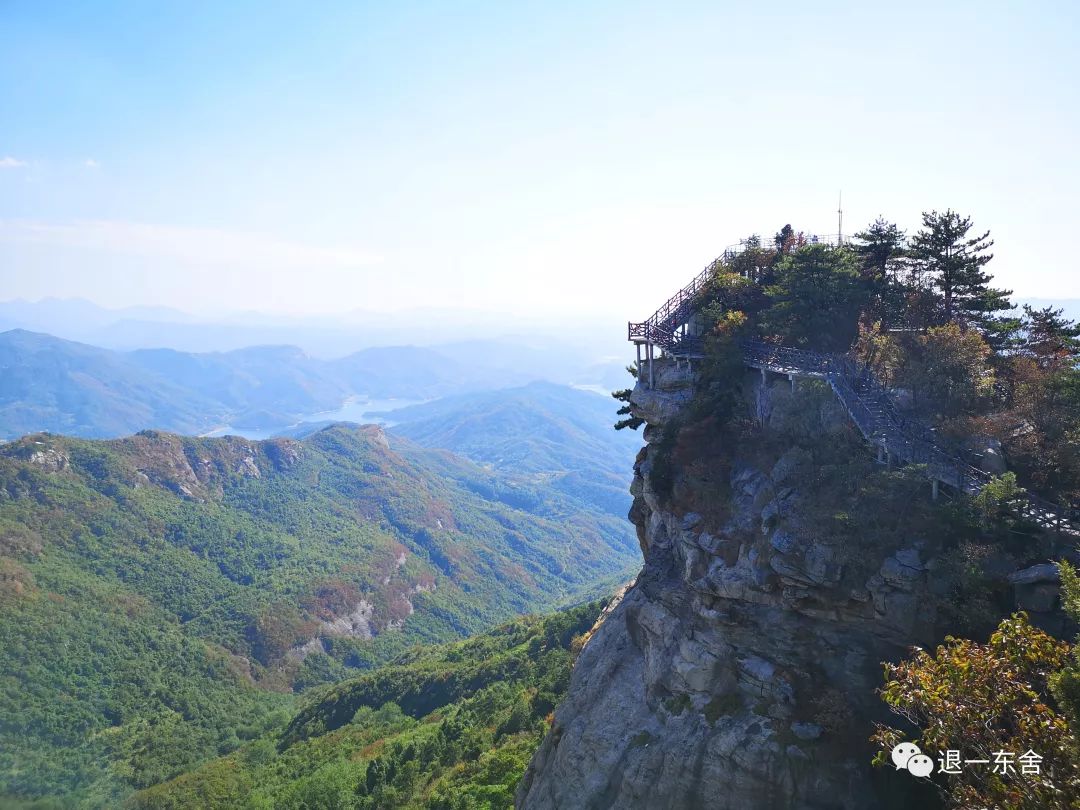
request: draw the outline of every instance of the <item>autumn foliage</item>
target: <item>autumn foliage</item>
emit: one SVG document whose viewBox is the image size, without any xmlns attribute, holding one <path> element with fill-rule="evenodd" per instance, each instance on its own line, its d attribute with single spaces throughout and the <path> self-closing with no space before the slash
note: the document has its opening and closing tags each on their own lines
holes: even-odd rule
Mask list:
<svg viewBox="0 0 1080 810">
<path fill-rule="evenodd" d="M 1080 716 L 1080 650 L 1033 627 L 1025 613 L 1017 613 L 1001 622 L 986 644 L 949 637 L 932 653 L 919 649 L 905 662 L 885 665 L 886 683 L 880 695 L 894 712 L 918 730 L 918 742 L 923 751 L 941 755 L 948 750 L 960 751 L 964 760 L 984 760 L 987 764 L 960 768 L 958 773 L 937 773 L 934 778 L 951 807 L 1042 808 L 1074 808 L 1080 805 L 1080 747 L 1075 732 Z M 1080 581 L 1068 563 L 1061 563 L 1064 606 L 1074 619 L 1080 617 Z M 881 725 L 873 738 L 882 746 L 876 764 L 885 764 L 893 746 L 907 738 L 903 730 Z M 1023 773 L 1017 759 L 1029 751 L 1039 756 L 1038 773 Z"/>
</svg>

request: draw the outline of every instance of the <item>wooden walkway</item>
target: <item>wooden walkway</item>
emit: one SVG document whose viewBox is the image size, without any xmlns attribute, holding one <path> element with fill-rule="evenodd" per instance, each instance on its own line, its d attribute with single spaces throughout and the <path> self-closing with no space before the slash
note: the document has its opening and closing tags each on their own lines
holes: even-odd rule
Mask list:
<svg viewBox="0 0 1080 810">
<path fill-rule="evenodd" d="M 966 495 L 977 495 L 993 477 L 944 447 L 931 427 L 900 414 L 888 389 L 866 368 L 847 355 L 823 353 L 785 347 L 758 341 L 743 343 L 744 362 L 749 367 L 794 378 L 814 378 L 826 381 L 868 443 L 877 449 L 879 460 L 888 463 L 923 465 L 927 477 L 932 481 L 935 498 L 940 483 Z M 642 368 L 642 345 L 646 350 L 649 385 L 652 386 L 652 365 L 654 346 L 659 346 L 671 357 L 689 359 L 703 356 L 703 341 L 689 329 L 701 297 L 712 271 L 711 264 L 685 288 L 670 299 L 646 322 L 628 324 L 628 338 L 637 345 L 639 372 Z M 1010 506 L 1017 514 L 1047 530 L 1080 538 L 1080 510 L 1053 503 L 1025 492 Z"/>
<path fill-rule="evenodd" d="M 847 355 L 830 354 L 777 346 L 762 342 L 743 343 L 744 360 L 748 366 L 794 378 L 814 378 L 826 380 L 867 442 L 877 448 L 881 461 L 923 465 L 927 476 L 936 485 L 942 483 L 968 495 L 976 495 L 994 477 L 943 447 L 932 430 L 923 424 L 904 417 L 897 409 L 889 392 L 866 367 L 858 364 Z M 1080 536 L 1080 510 L 1052 503 L 1024 491 L 1012 506 L 1018 514 L 1045 529 Z"/>
<path fill-rule="evenodd" d="M 693 334 L 690 327 L 701 297 L 714 273 L 714 269 L 720 261 L 729 260 L 750 247 L 745 241 L 728 246 L 720 256 L 706 267 L 687 285 L 668 300 L 646 321 L 628 323 L 628 339 L 638 345 L 640 358 L 640 349 L 644 346 L 649 359 L 653 358 L 653 348 L 658 345 L 669 354 L 680 357 L 700 357 L 703 349 L 701 338 Z M 819 244 L 833 247 L 850 241 L 852 237 L 835 235 L 801 234 L 805 244 Z M 767 244 L 767 239 L 759 244 Z"/>
</svg>

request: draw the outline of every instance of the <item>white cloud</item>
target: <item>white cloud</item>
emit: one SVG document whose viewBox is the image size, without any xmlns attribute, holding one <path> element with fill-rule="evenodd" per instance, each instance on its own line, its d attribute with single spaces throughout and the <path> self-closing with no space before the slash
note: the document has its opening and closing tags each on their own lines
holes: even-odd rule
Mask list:
<svg viewBox="0 0 1080 810">
<path fill-rule="evenodd" d="M 84 166 L 90 169 L 97 169 L 101 166 L 100 162 L 95 159 L 91 158 L 87 158 L 84 162 Z"/>
<path fill-rule="evenodd" d="M 8 169 L 21 168 L 27 165 L 25 161 L 22 161 L 10 156 L 5 156 L 0 159 L 0 169 Z"/>
<path fill-rule="evenodd" d="M 358 267 L 380 263 L 381 257 L 354 247 L 317 245 L 293 241 L 268 234 L 230 230 L 106 220 L 80 220 L 61 223 L 24 220 L 0 220 L 0 242 L 44 245 L 131 255 L 174 262 L 194 267 L 255 267 L 277 270 L 304 270 Z"/>
</svg>

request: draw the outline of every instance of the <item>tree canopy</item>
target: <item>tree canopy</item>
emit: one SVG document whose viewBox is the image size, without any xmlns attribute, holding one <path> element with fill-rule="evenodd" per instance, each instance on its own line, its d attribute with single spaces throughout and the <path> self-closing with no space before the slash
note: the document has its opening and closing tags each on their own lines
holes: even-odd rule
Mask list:
<svg viewBox="0 0 1080 810">
<path fill-rule="evenodd" d="M 1059 641 L 1032 625 L 1024 612 L 1003 620 L 986 644 L 950 637 L 932 653 L 918 648 L 907 661 L 885 665 L 886 682 L 880 693 L 891 709 L 917 730 L 920 748 L 939 756 L 936 781 L 950 807 L 1000 807 L 1020 810 L 1071 809 L 1080 805 L 1080 743 L 1075 732 L 1080 726 L 1080 646 Z M 1063 605 L 1074 622 L 1080 620 L 1080 582 L 1072 566 L 1060 562 Z M 885 765 L 891 748 L 908 737 L 902 730 L 880 724 L 873 739 L 882 747 L 876 762 Z M 960 760 L 954 769 L 946 765 L 948 751 L 960 752 Z"/>
<path fill-rule="evenodd" d="M 989 231 L 969 237 L 973 221 L 948 208 L 943 214 L 933 211 L 923 213 L 923 227 L 912 237 L 908 253 L 916 268 L 917 277 L 939 294 L 933 316 L 936 324 L 958 321 L 963 327 L 974 326 L 987 330 L 994 325 L 993 314 L 1011 308 L 1008 298 L 1012 292 L 990 287 L 991 278 L 983 268 L 994 258 L 989 250 L 994 244 Z"/>
<path fill-rule="evenodd" d="M 739 385 L 738 343 L 749 338 L 825 352 L 851 352 L 892 389 L 897 407 L 928 424 L 956 455 L 964 455 L 968 438 L 998 442 L 1024 486 L 1055 500 L 1080 501 L 1080 327 L 1054 308 L 1013 310 L 1008 291 L 995 287 L 987 268 L 992 259 L 990 232 L 975 229 L 972 218 L 950 209 L 924 212 L 920 228 L 911 236 L 882 215 L 842 245 L 826 244 L 787 223 L 769 240 L 753 234 L 714 262 L 698 307 L 711 390 L 724 388 L 716 374 L 727 375 L 727 385 Z M 628 407 L 629 392 L 621 391 L 620 427 L 638 426 Z"/>
<path fill-rule="evenodd" d="M 765 289 L 769 305 L 764 317 L 764 331 L 783 335 L 787 341 L 797 346 L 810 346 L 832 351 L 848 349 L 856 334 L 859 314 L 868 299 L 865 289 L 858 283 L 859 273 L 855 258 L 850 251 L 832 249 L 822 244 L 810 244 L 784 255 L 776 265 L 774 283 Z"/>
</svg>

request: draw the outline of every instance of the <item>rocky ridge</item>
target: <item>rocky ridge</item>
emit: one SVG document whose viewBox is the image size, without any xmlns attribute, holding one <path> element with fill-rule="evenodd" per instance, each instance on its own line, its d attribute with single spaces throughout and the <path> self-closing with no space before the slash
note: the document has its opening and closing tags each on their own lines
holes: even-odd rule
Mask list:
<svg viewBox="0 0 1080 810">
<path fill-rule="evenodd" d="M 654 388 L 638 384 L 631 398 L 633 413 L 646 421 L 645 444 L 634 467 L 632 514 L 643 552 L 645 565 L 637 581 L 580 653 L 568 694 L 518 790 L 519 808 L 856 808 L 904 806 L 905 776 L 871 769 L 868 737 L 883 708 L 874 691 L 881 683 L 881 661 L 900 658 L 911 644 L 931 644 L 940 633 L 939 599 L 950 589 L 936 543 L 917 535 L 864 538 L 855 548 L 820 530 L 812 515 L 821 508 L 805 484 L 815 474 L 806 453 L 794 445 L 769 453 L 754 445 L 720 446 L 692 435 L 679 441 L 673 486 L 659 474 L 672 426 L 680 425 L 683 438 L 697 380 L 689 370 L 668 361 L 657 364 Z M 851 429 L 829 392 L 797 390 L 786 379 L 762 380 L 755 373 L 746 379 L 746 410 L 765 435 L 782 435 L 793 423 L 841 443 Z"/>
</svg>

